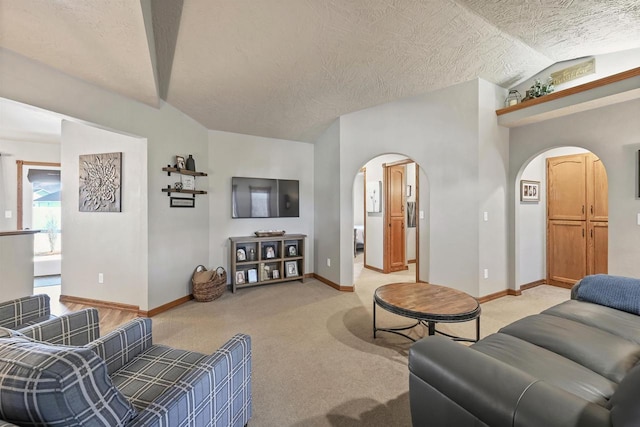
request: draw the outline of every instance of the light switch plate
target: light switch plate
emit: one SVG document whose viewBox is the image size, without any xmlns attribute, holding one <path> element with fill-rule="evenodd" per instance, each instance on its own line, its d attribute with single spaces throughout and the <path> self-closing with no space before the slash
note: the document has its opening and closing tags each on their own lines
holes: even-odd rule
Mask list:
<svg viewBox="0 0 640 427">
<path fill-rule="evenodd" d="M 5 213 L 5 218 L 12 218 L 12 211 L 10 210 L 6 210 Z"/>
</svg>

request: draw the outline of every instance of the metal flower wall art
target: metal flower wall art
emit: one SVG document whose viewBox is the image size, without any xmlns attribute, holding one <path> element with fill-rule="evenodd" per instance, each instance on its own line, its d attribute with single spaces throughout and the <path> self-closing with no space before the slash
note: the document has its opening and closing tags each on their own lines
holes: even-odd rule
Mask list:
<svg viewBox="0 0 640 427">
<path fill-rule="evenodd" d="M 121 212 L 121 168 L 122 152 L 110 153 L 83 155 L 79 155 L 79 211 L 84 212 Z"/>
</svg>

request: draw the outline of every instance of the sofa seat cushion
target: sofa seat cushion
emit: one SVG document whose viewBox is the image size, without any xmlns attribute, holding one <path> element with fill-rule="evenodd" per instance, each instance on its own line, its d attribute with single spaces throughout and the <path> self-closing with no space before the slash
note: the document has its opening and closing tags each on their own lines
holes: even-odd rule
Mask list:
<svg viewBox="0 0 640 427">
<path fill-rule="evenodd" d="M 181 379 L 184 375 L 195 367 L 206 356 L 202 354 L 168 347 L 160 345 L 153 345 L 120 369 L 112 374 L 111 378 L 114 384 L 138 410 L 143 410 L 159 396 Z"/>
<path fill-rule="evenodd" d="M 521 319 L 503 328 L 498 332 L 514 336 L 567 358 L 589 369 L 618 384 L 626 375 L 640 360 L 640 346 L 610 333 L 572 320 L 545 314 L 538 314 Z"/>
<path fill-rule="evenodd" d="M 93 425 L 98 426 L 118 426 L 126 424 L 135 414 L 135 410 L 126 399 L 113 385 L 108 375 L 105 363 L 92 351 L 84 348 L 49 345 L 31 341 L 22 337 L 0 338 L 0 418 L 16 424 L 75 426 Z"/>
<path fill-rule="evenodd" d="M 571 320 L 603 330 L 633 342 L 640 345 L 640 320 L 638 316 L 633 314 L 597 304 L 573 300 L 569 300 L 543 311 L 542 314 L 547 314 Z"/>
<path fill-rule="evenodd" d="M 497 333 L 487 336 L 470 347 L 475 350 L 499 360 L 528 374 L 537 379 L 562 389 L 586 400 L 604 407 L 607 405 L 609 399 L 616 389 L 616 384 L 608 379 L 575 362 L 541 347 L 507 334 Z"/>
</svg>

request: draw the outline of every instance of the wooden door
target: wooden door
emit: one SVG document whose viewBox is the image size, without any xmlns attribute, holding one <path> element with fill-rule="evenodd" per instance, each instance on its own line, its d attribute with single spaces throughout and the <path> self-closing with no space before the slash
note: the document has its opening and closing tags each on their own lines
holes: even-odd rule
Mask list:
<svg viewBox="0 0 640 427">
<path fill-rule="evenodd" d="M 553 220 L 548 222 L 547 256 L 548 258 L 548 281 L 551 284 L 569 287 L 577 281 L 585 276 L 587 272 L 586 221 L 569 221 Z"/>
<path fill-rule="evenodd" d="M 575 155 L 556 157 L 547 159 L 547 188 L 548 220 L 586 220 L 585 206 L 586 202 L 586 180 L 585 182 L 587 164 L 585 155 Z"/>
<path fill-rule="evenodd" d="M 588 211 L 589 215 L 588 218 L 592 221 L 608 221 L 608 183 L 606 171 L 601 160 L 596 156 L 591 154 L 587 157 L 589 164 L 587 188 L 588 194 Z"/>
<path fill-rule="evenodd" d="M 589 227 L 588 264 L 588 274 L 608 274 L 608 222 L 590 222 Z"/>
<path fill-rule="evenodd" d="M 405 175 L 406 167 L 404 164 L 386 167 L 387 187 L 387 193 L 386 216 L 388 228 L 387 239 L 387 252 L 385 258 L 385 272 L 391 272 L 398 271 L 407 269 L 406 258 L 405 208 Z"/>
</svg>

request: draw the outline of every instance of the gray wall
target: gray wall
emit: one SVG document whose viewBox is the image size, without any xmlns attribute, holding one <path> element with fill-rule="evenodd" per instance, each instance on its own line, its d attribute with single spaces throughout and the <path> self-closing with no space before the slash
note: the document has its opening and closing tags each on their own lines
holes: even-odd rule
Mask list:
<svg viewBox="0 0 640 427">
<path fill-rule="evenodd" d="M 353 216 L 352 194 L 353 180 L 359 168 L 370 159 L 390 150 L 414 159 L 426 172 L 425 180 L 421 179 L 421 209 L 428 205 L 429 230 L 421 229 L 421 255 L 429 254 L 428 268 L 421 268 L 421 279 L 452 286 L 477 296 L 480 291 L 479 183 L 481 178 L 487 182 L 486 188 L 499 185 L 504 189 L 506 182 L 496 183 L 501 178 L 493 176 L 480 177 L 480 165 L 479 92 L 486 83 L 476 80 L 420 96 L 386 104 L 342 116 L 340 120 L 340 196 L 346 202 L 340 204 L 341 241 L 340 245 L 341 267 L 340 284 L 347 286 L 353 283 L 351 243 Z M 506 132 L 492 131 L 482 135 L 483 144 L 495 144 L 496 155 L 492 155 L 488 164 L 493 166 L 502 162 L 501 169 L 506 170 L 507 160 L 504 156 Z M 316 188 L 317 199 L 339 190 L 332 186 L 322 189 Z M 492 249 L 502 257 L 506 250 L 499 248 L 501 242 L 491 242 Z M 492 90 L 493 110 L 500 105 L 493 92 L 503 94 L 498 90 Z M 430 189 L 428 203 L 422 195 L 423 187 Z M 500 261 L 495 264 L 506 270 L 506 261 Z M 316 143 L 316 157 L 322 144 Z M 507 283 L 496 283 L 504 289 Z M 316 235 L 323 235 L 317 228 Z M 429 186 L 422 186 L 428 180 Z"/>
<path fill-rule="evenodd" d="M 212 173 L 209 179 L 210 226 L 209 231 L 210 244 L 209 265 L 213 267 L 222 266 L 228 270 L 230 266 L 229 253 L 229 236 L 252 236 L 256 230 L 284 230 L 288 233 L 307 234 L 304 272 L 313 272 L 314 234 L 314 175 L 313 158 L 314 148 L 313 144 L 209 130 L 209 162 L 212 166 Z M 231 219 L 231 180 L 232 176 L 298 180 L 300 198 L 299 217 Z"/>
<path fill-rule="evenodd" d="M 510 144 L 509 182 L 515 186 L 523 167 L 532 159 L 547 149 L 563 146 L 577 146 L 591 151 L 601 159 L 607 171 L 609 190 L 609 274 L 640 277 L 640 245 L 640 228 L 637 224 L 637 215 L 640 211 L 640 201 L 637 196 L 638 186 L 638 151 L 640 147 L 640 99 L 622 103 L 529 125 L 511 129 Z M 509 221 L 510 234 L 509 239 L 509 286 L 514 289 L 521 284 L 516 281 L 515 264 L 520 255 L 520 248 L 516 246 L 515 217 L 514 212 L 516 204 L 515 190 L 508 193 L 510 210 Z"/>
<path fill-rule="evenodd" d="M 63 254 L 62 261 L 62 280 L 61 293 L 78 297 L 136 305 L 144 308 L 147 303 L 147 241 L 147 198 L 140 195 L 147 195 L 147 168 L 146 163 L 147 143 L 145 139 L 131 137 L 64 120 L 62 124 L 61 176 L 62 180 L 62 222 L 63 226 L 62 241 Z M 121 177 L 121 212 L 79 212 L 79 155 L 109 153 L 122 152 Z M 98 282 L 98 273 L 103 273 L 103 283 Z"/>
<path fill-rule="evenodd" d="M 151 309 L 190 294 L 190 277 L 196 265 L 206 263 L 208 259 L 209 237 L 207 232 L 209 225 L 209 205 L 206 201 L 208 196 L 197 196 L 195 209 L 170 209 L 168 196 L 160 191 L 176 177 L 170 178 L 160 169 L 168 164 L 173 164 L 175 155 L 193 154 L 199 171 L 211 172 L 208 162 L 208 132 L 204 127 L 165 102 L 157 109 L 102 89 L 0 48 L 0 96 L 9 99 L 35 106 L 109 129 L 147 139 L 147 176 L 148 194 L 139 196 L 148 198 L 148 282 L 147 303 L 140 305 L 142 309 Z M 110 247 L 104 251 L 111 251 L 119 249 Z M 206 179 L 198 181 L 206 185 Z"/>
<path fill-rule="evenodd" d="M 341 119 L 337 119 L 314 145 L 314 214 L 315 220 L 314 227 L 315 273 L 337 284 L 345 285 L 341 282 L 340 261 L 342 255 L 340 242 L 341 236 L 341 221 L 340 184 L 341 180 L 340 171 L 341 156 L 340 135 Z M 351 214 L 349 222 L 353 223 L 353 204 L 350 197 L 348 203 Z M 352 236 L 347 250 L 350 254 L 349 264 L 352 264 Z M 353 176 L 348 193 L 352 194 Z M 327 267 L 327 259 L 331 259 L 331 265 Z"/>
</svg>

